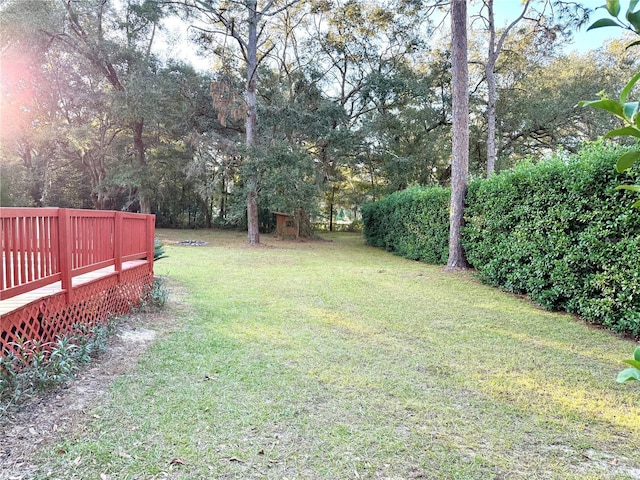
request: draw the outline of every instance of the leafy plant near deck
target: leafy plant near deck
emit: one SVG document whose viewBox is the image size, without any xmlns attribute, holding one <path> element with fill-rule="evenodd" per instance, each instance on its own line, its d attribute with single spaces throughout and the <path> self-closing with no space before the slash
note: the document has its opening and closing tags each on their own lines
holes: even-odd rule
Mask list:
<svg viewBox="0 0 640 480">
<path fill-rule="evenodd" d="M 165 250 L 164 245 L 158 238 L 154 238 L 154 262 L 163 258 L 166 258 Z"/>
<path fill-rule="evenodd" d="M 96 325 L 76 324 L 69 335 L 60 338 L 55 342 L 42 343 L 36 340 L 21 340 L 10 344 L 11 349 L 5 353 L 4 357 L 0 357 L 0 413 L 22 402 L 45 388 L 58 386 L 73 378 L 80 366 L 89 362 L 92 356 L 106 349 L 108 340 L 115 332 L 118 322 L 118 318 L 109 318 L 105 323 Z M 167 305 L 168 293 L 162 278 L 155 277 L 151 288 L 141 300 L 137 311 L 157 311 Z"/>
<path fill-rule="evenodd" d="M 164 279 L 160 277 L 154 277 L 151 288 L 142 299 L 138 308 L 142 311 L 149 311 L 158 310 L 164 308 L 168 300 L 169 293 L 166 288 Z"/>
<path fill-rule="evenodd" d="M 108 339 L 115 330 L 116 322 L 114 318 L 102 325 L 89 326 L 77 324 L 74 328 L 73 333 L 54 342 L 43 343 L 30 340 L 21 340 L 12 344 L 13 350 L 9 351 L 4 357 L 0 357 L 0 412 L 5 411 L 29 398 L 43 389 L 61 385 L 72 378 L 80 366 L 89 362 L 92 356 L 106 348 Z"/>
</svg>

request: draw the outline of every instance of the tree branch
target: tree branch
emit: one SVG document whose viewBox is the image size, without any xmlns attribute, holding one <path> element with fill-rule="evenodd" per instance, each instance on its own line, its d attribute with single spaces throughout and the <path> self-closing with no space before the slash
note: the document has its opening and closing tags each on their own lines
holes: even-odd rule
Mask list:
<svg viewBox="0 0 640 480">
<path fill-rule="evenodd" d="M 495 49 L 496 56 L 499 55 L 507 36 L 513 27 L 518 23 L 524 18 L 531 1 L 532 0 L 525 0 L 527 1 L 523 4 L 523 8 L 521 14 L 512 22 L 507 27 L 502 33 L 499 39 Z"/>
</svg>

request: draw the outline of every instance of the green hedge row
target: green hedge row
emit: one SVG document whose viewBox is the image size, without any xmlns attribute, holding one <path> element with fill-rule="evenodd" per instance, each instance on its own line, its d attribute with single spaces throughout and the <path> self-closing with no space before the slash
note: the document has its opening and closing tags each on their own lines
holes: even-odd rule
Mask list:
<svg viewBox="0 0 640 480">
<path fill-rule="evenodd" d="M 516 293 L 524 293 L 546 308 L 576 313 L 589 321 L 605 325 L 615 331 L 629 331 L 637 336 L 640 332 L 640 212 L 631 208 L 633 197 L 614 188 L 630 178 L 617 174 L 613 167 L 620 151 L 597 142 L 585 147 L 577 156 L 568 161 L 558 158 L 535 165 L 525 164 L 487 180 L 472 182 L 469 189 L 465 214 L 467 225 L 463 231 L 463 243 L 470 263 L 476 267 L 484 281 Z"/>
<path fill-rule="evenodd" d="M 640 211 L 631 208 L 634 196 L 615 189 L 620 183 L 638 182 L 640 178 L 617 174 L 613 167 L 622 150 L 600 143 L 584 146 L 579 155 L 569 159 L 558 157 L 537 164 L 523 163 L 514 169 L 486 179 L 474 180 L 469 187 L 463 232 L 463 244 L 469 261 L 478 271 L 483 281 L 511 292 L 525 294 L 546 308 L 576 313 L 588 321 L 604 325 L 612 330 L 640 335 Z M 448 240 L 448 202 L 431 202 L 431 194 L 414 191 L 408 196 L 414 202 L 421 198 L 430 200 L 422 209 L 430 211 L 411 220 L 412 231 L 419 228 L 416 223 L 422 219 L 420 237 L 429 236 L 434 230 L 439 244 L 430 252 L 420 251 L 422 245 L 433 248 L 422 239 L 411 242 L 403 231 L 402 246 L 413 254 L 409 258 L 429 259 L 431 263 L 446 264 L 446 250 L 441 240 Z M 370 244 L 384 247 L 404 256 L 392 238 L 402 224 L 405 208 L 399 205 L 402 197 L 396 194 L 396 199 L 382 201 L 393 204 L 393 210 L 380 210 L 368 205 L 365 221 L 365 238 Z M 390 214 L 395 217 L 391 226 L 377 216 Z M 438 195 L 445 197 L 445 191 L 438 189 Z M 431 211 L 440 207 L 440 212 Z"/>
<path fill-rule="evenodd" d="M 447 262 L 449 235 L 448 231 L 449 219 L 448 213 L 450 197 L 450 190 L 439 187 L 422 188 L 416 187 L 394 193 L 377 202 L 366 204 L 362 209 L 364 227 L 363 234 L 367 243 L 373 246 L 384 248 L 389 251 L 407 258 L 435 264 L 442 264 Z"/>
</svg>

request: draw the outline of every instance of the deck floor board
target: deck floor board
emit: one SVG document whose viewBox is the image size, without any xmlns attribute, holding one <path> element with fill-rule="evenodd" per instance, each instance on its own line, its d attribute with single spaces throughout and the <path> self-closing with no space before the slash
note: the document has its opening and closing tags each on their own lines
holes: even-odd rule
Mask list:
<svg viewBox="0 0 640 480">
<path fill-rule="evenodd" d="M 26 305 L 51 295 L 57 294 L 62 291 L 61 282 L 59 281 L 48 285 L 5 300 L 0 301 L 0 316 L 3 316 Z M 114 265 L 73 277 L 72 284 L 74 288 L 78 286 L 109 275 L 115 273 Z M 140 265 L 146 263 L 146 260 L 135 260 L 122 263 L 122 269 L 126 270 Z"/>
</svg>

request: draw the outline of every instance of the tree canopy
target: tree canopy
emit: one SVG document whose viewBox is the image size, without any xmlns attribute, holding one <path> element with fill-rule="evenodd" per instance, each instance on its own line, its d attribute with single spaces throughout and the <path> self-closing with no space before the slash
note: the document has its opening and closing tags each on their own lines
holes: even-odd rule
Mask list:
<svg viewBox="0 0 640 480">
<path fill-rule="evenodd" d="M 0 7 L 0 102 L 0 203 L 4 206 L 57 206 L 116 209 L 156 213 L 158 225 L 174 227 L 228 225 L 250 227 L 250 240 L 259 241 L 258 230 L 268 231 L 272 224 L 271 212 L 283 212 L 332 227 L 358 219 L 362 204 L 414 185 L 450 185 L 453 112 L 449 2 L 418 0 L 317 0 L 300 2 L 280 0 L 180 0 L 165 2 L 146 0 L 43 0 L 36 2 L 6 0 Z M 619 41 L 585 53 L 566 53 L 567 31 L 584 21 L 583 12 L 544 7 L 574 2 L 529 1 L 535 14 L 501 23 L 473 22 L 475 14 L 487 19 L 493 3 L 486 0 L 469 14 L 469 175 L 486 176 L 488 157 L 495 155 L 495 170 L 508 168 L 527 156 L 537 160 L 558 149 L 576 151 L 584 140 L 596 139 L 615 126 L 604 112 L 573 107 L 602 90 L 619 92 L 639 67 L 637 60 Z M 209 62 L 209 69 L 199 70 L 172 54 L 170 32 L 178 29 Z"/>
</svg>

